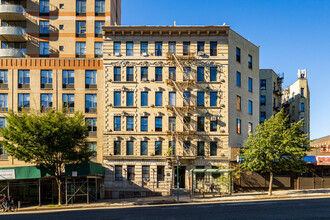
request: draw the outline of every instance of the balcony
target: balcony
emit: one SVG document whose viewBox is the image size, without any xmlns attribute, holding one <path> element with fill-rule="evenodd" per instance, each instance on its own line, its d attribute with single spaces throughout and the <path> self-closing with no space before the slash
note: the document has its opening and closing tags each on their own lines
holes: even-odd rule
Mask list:
<svg viewBox="0 0 330 220">
<path fill-rule="evenodd" d="M 0 48 L 0 58 L 11 58 L 15 57 L 16 58 L 25 57 L 25 54 L 23 50 L 22 49 L 6 48 Z"/>
<path fill-rule="evenodd" d="M 1 5 L 0 6 L 0 19 L 3 20 L 8 20 L 6 21 L 13 20 L 26 20 L 26 12 L 22 5 L 11 5 L 3 4 Z"/>
<path fill-rule="evenodd" d="M 25 42 L 27 41 L 26 34 L 25 30 L 23 28 L 19 27 L 7 26 L 9 27 L 3 26 L 1 27 L 0 28 L 0 40 L 6 42 Z"/>
</svg>

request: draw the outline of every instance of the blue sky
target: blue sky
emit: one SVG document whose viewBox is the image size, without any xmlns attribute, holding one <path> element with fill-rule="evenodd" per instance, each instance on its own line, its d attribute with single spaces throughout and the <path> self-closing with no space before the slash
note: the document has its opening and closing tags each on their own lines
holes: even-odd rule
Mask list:
<svg viewBox="0 0 330 220">
<path fill-rule="evenodd" d="M 308 78 L 311 95 L 311 139 L 330 135 L 330 130 L 326 128 L 330 123 L 330 102 L 328 96 L 330 92 L 330 68 L 326 65 L 330 64 L 330 0 L 311 0 L 307 1 L 301 0 L 223 0 L 122 0 L 122 25 L 173 25 L 174 21 L 179 25 L 221 25 L 225 22 L 235 31 L 256 45 L 260 45 L 260 68 L 268 68 L 273 69 L 278 73 L 284 73 L 284 88 L 297 80 L 297 69 L 307 69 Z"/>
</svg>

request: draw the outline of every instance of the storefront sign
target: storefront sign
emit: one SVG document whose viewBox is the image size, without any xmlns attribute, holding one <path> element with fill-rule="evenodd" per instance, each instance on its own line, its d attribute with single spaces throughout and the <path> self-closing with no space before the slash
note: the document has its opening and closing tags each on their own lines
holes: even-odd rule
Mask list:
<svg viewBox="0 0 330 220">
<path fill-rule="evenodd" d="M 321 147 L 320 152 L 323 153 L 330 153 L 330 148 L 326 147 Z"/>
<path fill-rule="evenodd" d="M 317 165 L 330 165 L 330 156 L 316 156 L 317 161 Z"/>
<path fill-rule="evenodd" d="M 15 170 L 13 169 L 3 169 L 1 170 L 0 171 L 0 180 L 4 180 L 15 179 Z"/>
</svg>

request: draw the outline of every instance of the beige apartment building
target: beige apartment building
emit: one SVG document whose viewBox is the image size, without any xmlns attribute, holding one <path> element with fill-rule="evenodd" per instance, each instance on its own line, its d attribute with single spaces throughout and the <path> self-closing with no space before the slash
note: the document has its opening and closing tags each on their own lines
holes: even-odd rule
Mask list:
<svg viewBox="0 0 330 220">
<path fill-rule="evenodd" d="M 5 114 L 10 110 L 17 112 L 46 111 L 51 109 L 60 110 L 65 106 L 70 114 L 79 111 L 85 113 L 86 120 L 89 124 L 89 132 L 88 141 L 91 148 L 98 151 L 93 161 L 102 162 L 103 112 L 104 94 L 103 87 L 104 83 L 103 64 L 103 44 L 102 25 L 120 25 L 121 19 L 121 0 L 2 0 L 0 7 L 0 17 L 1 21 L 0 34 L 1 47 L 0 52 L 0 126 L 5 126 Z M 26 165 L 8 156 L 5 151 L 0 147 L 0 167 L 9 167 Z"/>
<path fill-rule="evenodd" d="M 281 110 L 282 106 L 282 87 L 283 79 L 284 75 L 275 73 L 274 70 L 270 69 L 260 69 L 260 121 L 261 123 L 270 118 L 271 116 L 276 114 Z"/>
<path fill-rule="evenodd" d="M 290 117 L 290 122 L 297 122 L 304 119 L 304 125 L 303 130 L 305 134 L 310 134 L 310 93 L 308 85 L 307 76 L 307 69 L 299 69 L 297 74 L 298 78 L 296 81 L 283 91 L 282 102 L 286 112 Z"/>
<path fill-rule="evenodd" d="M 168 195 L 171 189 L 176 187 L 176 169 L 179 164 L 179 187 L 183 189 L 191 189 L 191 169 L 202 168 L 229 167 L 230 161 L 237 156 L 231 149 L 242 147 L 250 132 L 259 122 L 259 48 L 235 32 L 228 26 L 110 26 L 104 28 L 104 115 L 103 162 L 106 168 L 105 183 L 105 196 L 111 198 L 156 194 Z M 203 176 L 196 176 L 197 180 Z"/>
</svg>

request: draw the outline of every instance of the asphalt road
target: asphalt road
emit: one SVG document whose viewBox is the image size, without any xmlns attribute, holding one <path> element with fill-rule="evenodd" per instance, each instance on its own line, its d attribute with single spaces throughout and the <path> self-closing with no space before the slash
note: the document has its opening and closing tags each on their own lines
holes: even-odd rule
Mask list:
<svg viewBox="0 0 330 220">
<path fill-rule="evenodd" d="M 114 208 L 76 210 L 64 211 L 42 212 L 27 213 L 22 214 L 18 213 L 8 214 L 0 214 L 0 219 L 30 220 L 34 219 L 39 220 L 68 220 L 82 220 L 86 219 L 90 220 L 99 219 L 167 219 L 183 219 L 187 220 L 196 219 L 278 219 L 330 219 L 330 198 L 323 198 L 321 199 L 278 200 L 236 203 L 222 203 L 192 204 L 161 206 L 150 206 L 113 209 Z"/>
</svg>

